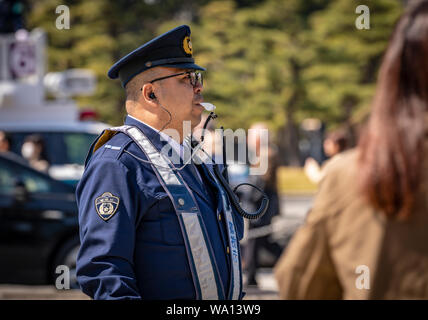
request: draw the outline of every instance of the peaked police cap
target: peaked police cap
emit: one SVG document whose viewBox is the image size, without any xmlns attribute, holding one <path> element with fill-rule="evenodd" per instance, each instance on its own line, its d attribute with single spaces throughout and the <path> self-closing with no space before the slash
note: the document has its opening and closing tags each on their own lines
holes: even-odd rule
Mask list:
<svg viewBox="0 0 428 320">
<path fill-rule="evenodd" d="M 114 79 L 119 78 L 123 87 L 135 76 L 148 69 L 161 66 L 165 67 L 200 70 L 204 71 L 205 69 L 195 64 L 194 60 L 192 56 L 193 52 L 190 37 L 190 27 L 186 25 L 182 25 L 171 30 L 151 40 L 125 56 L 115 63 L 108 72 L 109 78 Z"/>
</svg>

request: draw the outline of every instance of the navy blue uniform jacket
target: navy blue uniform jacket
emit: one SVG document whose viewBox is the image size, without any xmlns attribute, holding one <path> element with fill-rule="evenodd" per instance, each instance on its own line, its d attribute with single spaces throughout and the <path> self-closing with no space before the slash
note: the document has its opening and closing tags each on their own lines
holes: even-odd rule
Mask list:
<svg viewBox="0 0 428 320">
<path fill-rule="evenodd" d="M 77 259 L 77 279 L 84 293 L 95 299 L 195 299 L 196 295 L 189 266 L 184 243 L 179 224 L 173 205 L 157 178 L 150 164 L 139 161 L 125 150 L 143 159 L 148 159 L 131 138 L 122 133 L 117 133 L 103 146 L 97 150 L 90 159 L 76 191 L 79 210 L 80 238 L 81 246 Z M 220 199 L 212 180 L 204 171 L 200 170 L 203 184 L 193 174 L 187 165 L 181 172 L 183 178 L 192 190 L 200 209 L 202 217 L 207 229 L 209 240 L 213 249 L 221 282 L 222 289 L 226 297 L 229 286 L 230 270 L 230 257 L 226 253 L 227 243 L 227 232 L 224 223 L 225 219 Z M 119 198 L 118 208 L 112 217 L 105 222 L 97 213 L 94 201 L 107 192 Z M 140 122 L 127 116 L 125 123 L 139 128 L 151 141 L 159 151 L 167 142 L 161 140 L 157 132 Z M 234 213 L 234 218 L 239 240 L 243 237 L 243 218 Z M 205 169 L 212 170 L 209 165 L 205 165 Z"/>
</svg>

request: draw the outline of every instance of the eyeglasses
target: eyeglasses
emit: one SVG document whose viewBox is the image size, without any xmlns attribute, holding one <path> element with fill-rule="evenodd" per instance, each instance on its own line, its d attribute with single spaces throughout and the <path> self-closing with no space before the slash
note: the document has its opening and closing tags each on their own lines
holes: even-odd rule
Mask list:
<svg viewBox="0 0 428 320">
<path fill-rule="evenodd" d="M 203 77 L 201 72 L 189 71 L 188 72 L 184 72 L 167 76 L 158 78 L 155 79 L 150 81 L 150 83 L 153 83 L 157 81 L 167 79 L 173 77 L 179 76 L 181 75 L 188 74 L 188 76 L 190 80 L 190 84 L 194 87 L 199 86 L 197 85 L 203 86 Z"/>
</svg>

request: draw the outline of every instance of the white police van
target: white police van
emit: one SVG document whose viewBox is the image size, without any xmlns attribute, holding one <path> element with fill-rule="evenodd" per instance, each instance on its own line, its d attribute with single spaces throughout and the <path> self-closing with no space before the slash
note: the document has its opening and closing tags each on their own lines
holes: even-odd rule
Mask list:
<svg viewBox="0 0 428 320">
<path fill-rule="evenodd" d="M 83 172 L 83 164 L 90 145 L 102 131 L 110 125 L 94 121 L 83 121 L 94 114 L 81 112 L 72 97 L 78 95 L 89 95 L 93 93 L 95 86 L 95 76 L 87 70 L 75 69 L 62 72 L 44 74 L 46 38 L 44 31 L 36 29 L 30 33 L 21 30 L 14 34 L 0 35 L 0 131 L 6 132 L 11 138 L 12 142 L 11 151 L 21 156 L 21 147 L 26 137 L 35 134 L 42 138 L 44 146 L 44 155 L 50 166 L 48 172 L 53 178 L 76 184 Z M 47 93 L 54 98 L 46 99 Z"/>
</svg>

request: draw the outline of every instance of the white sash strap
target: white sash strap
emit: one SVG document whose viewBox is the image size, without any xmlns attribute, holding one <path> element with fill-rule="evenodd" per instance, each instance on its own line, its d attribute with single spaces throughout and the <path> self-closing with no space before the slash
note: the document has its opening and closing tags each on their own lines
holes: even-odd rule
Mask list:
<svg viewBox="0 0 428 320">
<path fill-rule="evenodd" d="M 228 241 L 229 243 L 232 272 L 232 281 L 231 286 L 229 290 L 229 299 L 236 300 L 240 298 L 242 280 L 241 277 L 240 254 L 239 255 L 238 242 L 237 235 L 233 219 L 231 206 L 227 196 L 226 192 L 223 188 L 215 175 L 209 170 L 208 171 L 211 176 L 216 183 L 220 192 L 226 220 L 228 235 Z M 201 163 L 206 160 L 206 154 L 201 150 L 199 150 L 193 155 L 195 162 Z M 190 139 L 186 137 L 185 142 L 190 147 Z"/>
<path fill-rule="evenodd" d="M 198 214 L 193 212 L 183 212 L 181 215 L 186 231 L 187 238 L 189 242 L 192 251 L 193 261 L 198 277 L 202 300 L 217 300 L 219 299 L 217 286 L 213 268 L 206 244 L 201 226 L 199 222 Z"/>
</svg>

